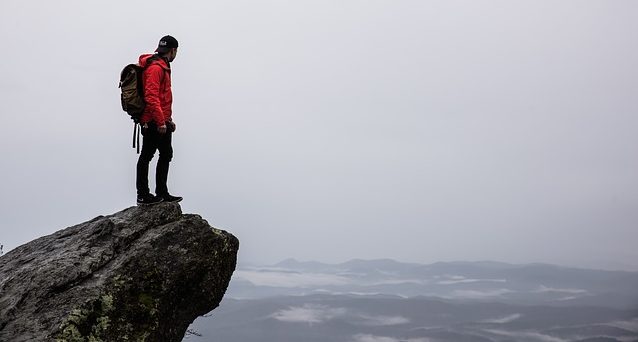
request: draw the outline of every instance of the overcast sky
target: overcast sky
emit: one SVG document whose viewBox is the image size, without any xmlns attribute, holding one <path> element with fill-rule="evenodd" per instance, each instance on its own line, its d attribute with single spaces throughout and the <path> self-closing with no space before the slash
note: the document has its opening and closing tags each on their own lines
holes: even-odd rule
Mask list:
<svg viewBox="0 0 638 342">
<path fill-rule="evenodd" d="M 135 205 L 134 175 L 137 156 L 131 147 L 132 123 L 120 107 L 117 81 L 122 67 L 155 48 L 160 37 L 169 33 L 180 41 L 179 53 L 173 65 L 174 120 L 177 124 L 169 183 L 170 192 L 184 197 L 182 211 L 201 214 L 213 226 L 230 231 L 241 240 L 240 261 L 270 263 L 289 257 L 338 263 L 353 258 L 385 258 L 424 263 L 455 260 L 492 260 L 510 262 L 546 262 L 567 265 L 638 270 L 638 47 L 638 1 L 603 0 L 545 1 L 417 0 L 155 1 L 0 1 L 0 110 L 2 121 L 1 147 L 0 240 L 5 252 L 37 237 Z"/>
</svg>

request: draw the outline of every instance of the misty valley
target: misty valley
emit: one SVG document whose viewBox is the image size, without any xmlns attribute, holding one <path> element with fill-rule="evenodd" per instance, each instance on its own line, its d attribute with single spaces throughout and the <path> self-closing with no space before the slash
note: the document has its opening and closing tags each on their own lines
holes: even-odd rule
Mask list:
<svg viewBox="0 0 638 342">
<path fill-rule="evenodd" d="M 214 341 L 237 342 L 268 341 L 290 342 L 295 341 L 375 342 L 484 341 L 546 341 L 550 342 L 573 341 L 638 341 L 638 273 L 630 272 L 577 269 L 544 264 L 515 265 L 495 262 L 466 262 L 438 263 L 427 265 L 402 263 L 390 260 L 356 260 L 334 265 L 315 262 L 299 262 L 291 259 L 272 266 L 240 265 L 219 308 L 191 325 L 185 341 Z"/>
</svg>

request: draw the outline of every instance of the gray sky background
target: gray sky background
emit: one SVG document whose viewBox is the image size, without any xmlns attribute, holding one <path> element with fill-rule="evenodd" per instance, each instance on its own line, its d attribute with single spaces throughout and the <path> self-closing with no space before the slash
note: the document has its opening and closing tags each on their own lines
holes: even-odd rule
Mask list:
<svg viewBox="0 0 638 342">
<path fill-rule="evenodd" d="M 44 234 L 134 205 L 134 170 L 137 156 L 131 146 L 132 123 L 120 108 L 117 84 L 120 69 L 143 53 L 153 51 L 160 37 L 168 33 L 180 40 L 179 54 L 173 65 L 174 119 L 178 126 L 169 186 L 173 193 L 184 196 L 183 211 L 203 215 L 213 226 L 229 230 L 241 239 L 240 261 L 270 263 L 289 257 L 338 263 L 353 258 L 392 258 L 404 261 L 493 260 L 511 262 L 547 262 L 568 265 L 638 270 L 638 48 L 638 2 L 630 1 L 341 0 L 231 1 L 45 1 L 1 0 L 0 11 L 1 61 L 0 65 L 1 145 L 0 242 L 7 251 Z"/>
</svg>

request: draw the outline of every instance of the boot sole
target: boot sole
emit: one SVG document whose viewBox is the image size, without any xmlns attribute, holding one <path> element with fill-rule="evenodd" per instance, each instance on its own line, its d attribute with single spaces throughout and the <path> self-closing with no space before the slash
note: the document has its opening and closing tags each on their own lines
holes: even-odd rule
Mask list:
<svg viewBox="0 0 638 342">
<path fill-rule="evenodd" d="M 150 203 L 138 202 L 137 201 L 137 205 L 146 206 L 152 205 L 164 202 L 163 200 L 159 201 Z"/>
</svg>

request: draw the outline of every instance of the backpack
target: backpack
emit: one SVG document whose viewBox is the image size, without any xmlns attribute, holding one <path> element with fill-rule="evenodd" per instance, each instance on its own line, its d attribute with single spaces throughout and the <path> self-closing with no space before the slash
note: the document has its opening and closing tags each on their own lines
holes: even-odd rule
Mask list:
<svg viewBox="0 0 638 342">
<path fill-rule="evenodd" d="M 139 130 L 138 125 L 145 108 L 143 81 L 142 77 L 145 67 L 144 68 L 137 64 L 129 64 L 122 69 L 120 76 L 119 87 L 121 91 L 121 101 L 122 109 L 129 114 L 134 123 L 133 138 L 133 148 L 136 148 L 136 131 L 137 133 L 137 152 L 139 155 Z M 146 68 L 150 65 L 154 57 L 152 57 L 147 61 Z"/>
<path fill-rule="evenodd" d="M 137 64 L 130 64 L 125 66 L 121 73 L 120 78 L 119 87 L 121 91 L 121 101 L 122 109 L 129 114 L 132 120 L 137 124 L 145 108 L 144 93 L 142 78 L 144 68 L 143 68 Z"/>
</svg>

